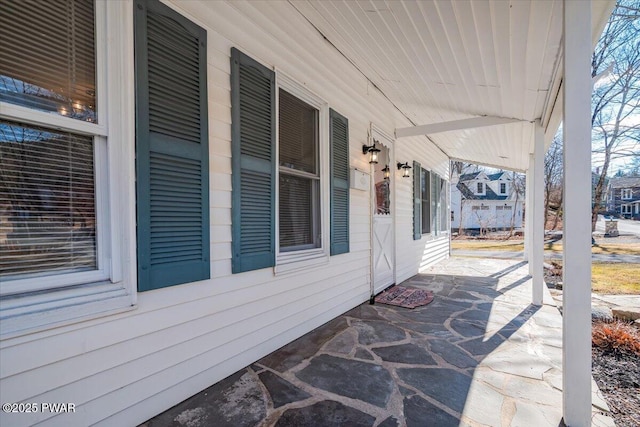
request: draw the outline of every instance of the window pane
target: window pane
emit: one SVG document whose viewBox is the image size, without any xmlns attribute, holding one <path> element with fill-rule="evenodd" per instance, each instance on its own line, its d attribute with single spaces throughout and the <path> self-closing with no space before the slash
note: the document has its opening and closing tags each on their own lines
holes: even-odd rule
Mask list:
<svg viewBox="0 0 640 427">
<path fill-rule="evenodd" d="M 96 249 L 96 221 L 95 206 L 93 141 L 91 137 L 77 135 L 4 121 L 0 121 L 0 157 L 2 164 L 0 171 L 0 270 L 1 281 L 37 275 L 93 270 L 97 268 Z"/>
<path fill-rule="evenodd" d="M 440 204 L 439 202 L 440 210 L 440 231 L 447 231 L 448 229 L 447 215 L 448 209 L 447 203 L 448 191 L 449 191 L 448 182 L 443 179 L 440 179 Z"/>
<path fill-rule="evenodd" d="M 436 174 L 432 174 L 431 177 L 431 222 L 432 226 L 431 229 L 436 233 L 439 229 L 438 224 L 439 204 L 440 177 Z"/>
<path fill-rule="evenodd" d="M 319 222 L 319 213 L 318 209 L 319 203 L 318 180 L 294 176 L 280 173 L 279 184 L 279 238 L 281 250 L 320 247 L 318 228 Z"/>
<path fill-rule="evenodd" d="M 56 1 L 37 1 L 31 0 L 11 1 L 1 0 L 0 27 L 0 53 L 0 100 L 89 122 L 96 122 L 94 7 L 93 1 L 76 1 L 72 0 Z"/>
<path fill-rule="evenodd" d="M 430 224 L 431 213 L 430 190 L 430 173 L 424 169 L 419 170 L 421 171 L 415 171 L 421 173 L 421 195 L 422 217 L 422 234 L 429 233 L 431 232 Z"/>
<path fill-rule="evenodd" d="M 316 109 L 283 90 L 279 90 L 279 165 L 285 167 L 314 174 L 317 174 L 317 117 L 318 113 Z"/>
<path fill-rule="evenodd" d="M 376 214 L 383 214 L 385 215 L 390 214 L 390 179 L 385 177 L 384 168 L 389 168 L 390 161 L 389 156 L 389 149 L 384 146 L 380 146 L 381 151 L 378 156 L 378 164 L 374 164 L 374 172 L 376 203 Z"/>
</svg>

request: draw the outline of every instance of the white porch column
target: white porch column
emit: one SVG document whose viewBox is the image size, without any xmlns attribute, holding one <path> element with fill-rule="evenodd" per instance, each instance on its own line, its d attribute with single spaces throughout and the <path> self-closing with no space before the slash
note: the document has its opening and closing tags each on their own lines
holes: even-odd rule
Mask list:
<svg viewBox="0 0 640 427">
<path fill-rule="evenodd" d="M 591 151 L 591 126 L 590 115 L 592 86 L 591 77 L 591 8 L 582 1 L 565 0 L 563 17 L 564 93 L 564 120 L 563 124 L 564 144 L 564 216 L 563 220 L 564 236 L 563 263 L 563 411 L 565 425 L 572 427 L 587 426 L 591 425 L 591 253 Z"/>
<path fill-rule="evenodd" d="M 533 211 L 530 216 L 533 220 L 530 229 L 532 235 L 530 251 L 530 273 L 532 276 L 532 303 L 535 305 L 542 305 L 543 301 L 544 271 L 543 272 L 544 252 L 544 162 L 544 156 L 545 152 L 544 141 L 544 131 L 538 119 L 535 124 L 532 180 L 531 194 L 530 199 L 532 203 Z"/>
<path fill-rule="evenodd" d="M 524 260 L 528 262 L 528 269 L 529 275 L 532 275 L 531 252 L 531 238 L 532 240 L 531 225 L 533 220 L 531 215 L 533 211 L 533 204 L 531 196 L 533 192 L 532 183 L 533 159 L 533 155 L 529 154 L 529 165 L 526 171 L 525 180 L 525 212 L 524 243 Z"/>
</svg>

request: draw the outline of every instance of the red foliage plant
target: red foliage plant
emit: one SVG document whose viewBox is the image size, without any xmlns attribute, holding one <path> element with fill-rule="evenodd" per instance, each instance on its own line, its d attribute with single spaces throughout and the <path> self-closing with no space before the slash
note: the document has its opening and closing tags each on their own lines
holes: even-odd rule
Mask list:
<svg viewBox="0 0 640 427">
<path fill-rule="evenodd" d="M 600 348 L 606 352 L 611 352 L 617 355 L 622 355 L 626 353 L 634 354 L 640 357 L 640 330 L 632 325 L 622 321 L 615 321 L 610 323 L 606 323 L 602 322 L 594 324 L 592 328 L 592 346 Z"/>
</svg>

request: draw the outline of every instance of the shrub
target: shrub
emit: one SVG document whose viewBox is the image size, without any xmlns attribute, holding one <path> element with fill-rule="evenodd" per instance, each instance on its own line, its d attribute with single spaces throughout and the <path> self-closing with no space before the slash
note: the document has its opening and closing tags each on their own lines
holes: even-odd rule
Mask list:
<svg viewBox="0 0 640 427">
<path fill-rule="evenodd" d="M 603 322 L 594 323 L 592 330 L 592 346 L 600 348 L 606 352 L 619 356 L 629 353 L 640 356 L 640 331 L 631 324 L 621 321 Z"/>
</svg>

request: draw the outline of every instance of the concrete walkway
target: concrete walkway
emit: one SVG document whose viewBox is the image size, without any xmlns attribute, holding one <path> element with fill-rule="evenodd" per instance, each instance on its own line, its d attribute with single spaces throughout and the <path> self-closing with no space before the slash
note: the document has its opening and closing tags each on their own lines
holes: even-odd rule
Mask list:
<svg viewBox="0 0 640 427">
<path fill-rule="evenodd" d="M 530 306 L 531 284 L 525 263 L 493 259 L 453 258 L 403 283 L 433 291 L 436 297 L 431 304 L 413 310 L 384 305 L 361 305 L 143 424 L 147 427 L 166 426 L 450 426 L 560 426 L 562 414 L 561 348 L 562 319 L 547 290 L 544 306 Z M 594 426 L 614 426 L 613 421 L 601 412 L 607 405 L 594 393 Z"/>
</svg>

